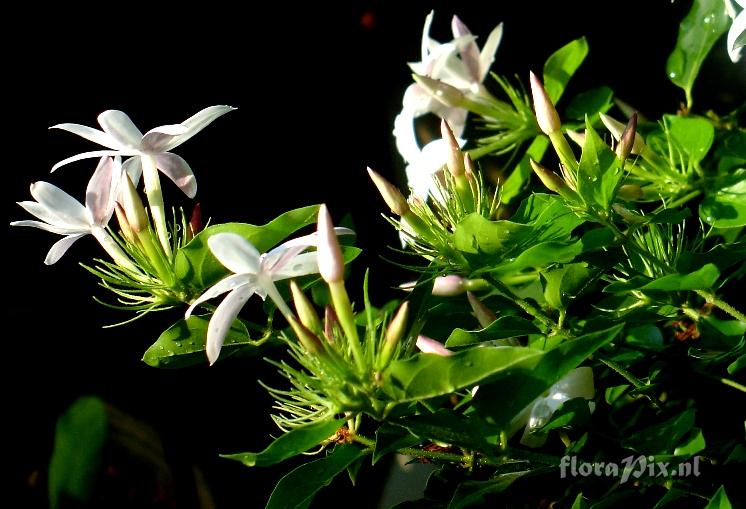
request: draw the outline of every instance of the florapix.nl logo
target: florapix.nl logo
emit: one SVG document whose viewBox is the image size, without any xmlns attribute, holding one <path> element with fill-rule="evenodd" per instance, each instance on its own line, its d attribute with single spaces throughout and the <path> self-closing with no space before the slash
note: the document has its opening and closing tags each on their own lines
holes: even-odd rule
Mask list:
<svg viewBox="0 0 746 509">
<path fill-rule="evenodd" d="M 575 456 L 563 456 L 560 462 L 560 478 L 575 477 L 608 477 L 619 478 L 620 485 L 632 479 L 638 479 L 644 476 L 649 477 L 671 478 L 682 477 L 698 477 L 700 473 L 700 456 L 695 456 L 685 461 L 675 462 L 656 461 L 654 456 L 629 456 L 617 462 L 588 462 L 581 460 Z"/>
</svg>

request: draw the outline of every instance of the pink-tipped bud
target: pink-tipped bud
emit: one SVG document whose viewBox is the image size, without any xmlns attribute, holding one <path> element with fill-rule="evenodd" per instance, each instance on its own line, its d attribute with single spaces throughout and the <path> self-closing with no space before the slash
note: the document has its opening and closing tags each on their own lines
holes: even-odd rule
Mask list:
<svg viewBox="0 0 746 509">
<path fill-rule="evenodd" d="M 464 107 L 465 102 L 465 95 L 458 89 L 441 81 L 416 74 L 412 76 L 418 84 L 432 97 L 447 107 L 458 108 Z"/>
<path fill-rule="evenodd" d="M 581 148 L 585 145 L 586 136 L 585 131 L 581 132 L 573 131 L 568 129 L 565 134 L 575 143 Z"/>
<path fill-rule="evenodd" d="M 203 228 L 201 210 L 201 206 L 198 201 L 194 206 L 190 218 L 189 223 L 189 227 L 192 237 L 198 234 Z"/>
<path fill-rule="evenodd" d="M 454 296 L 462 294 L 466 291 L 465 284 L 466 280 L 462 277 L 457 275 L 447 275 L 435 278 L 432 291 L 432 295 L 439 296 Z"/>
<path fill-rule="evenodd" d="M 472 159 L 469 153 L 464 153 L 463 162 L 466 176 L 470 179 L 472 179 L 476 173 L 476 169 Z"/>
<path fill-rule="evenodd" d="M 458 177 L 464 174 L 465 170 L 464 166 L 462 153 L 455 137 L 449 125 L 445 119 L 441 119 L 441 135 L 448 145 L 449 149 L 446 166 L 454 177 Z"/>
<path fill-rule="evenodd" d="M 135 243 L 135 235 L 132 229 L 127 220 L 125 211 L 119 203 L 115 201 L 115 213 L 123 236 L 131 243 Z"/>
<path fill-rule="evenodd" d="M 600 117 L 603 123 L 612 135 L 616 141 L 620 141 L 625 129 L 625 124 L 622 123 L 603 113 L 599 113 Z M 640 155 L 647 148 L 644 139 L 639 134 L 635 133 L 634 140 L 632 144 L 631 153 L 635 155 Z"/>
<path fill-rule="evenodd" d="M 568 192 L 569 188 L 563 179 L 556 174 L 532 159 L 530 159 L 531 166 L 534 172 L 548 189 L 557 193 L 562 194 Z"/>
<path fill-rule="evenodd" d="M 541 130 L 547 135 L 560 131 L 561 125 L 559 116 L 554 106 L 546 92 L 541 81 L 532 71 L 530 74 L 530 83 L 537 122 Z"/>
<path fill-rule="evenodd" d="M 443 356 L 449 356 L 453 354 L 453 352 L 449 350 L 441 343 L 433 339 L 427 337 L 423 335 L 419 335 L 417 339 L 416 344 L 417 348 L 423 353 L 427 353 L 432 354 Z"/>
<path fill-rule="evenodd" d="M 403 216 L 409 213 L 410 209 L 406 199 L 396 186 L 392 184 L 379 174 L 370 168 L 367 168 L 369 175 L 382 197 L 393 213 L 399 216 Z"/>
<path fill-rule="evenodd" d="M 147 229 L 148 220 L 143 203 L 129 175 L 125 171 L 123 179 L 123 188 L 121 192 L 121 204 L 126 216 L 126 218 L 133 232 L 139 233 Z"/>
<path fill-rule="evenodd" d="M 291 280 L 290 287 L 296 312 L 302 324 L 312 331 L 321 331 L 322 327 L 321 322 L 312 304 L 294 280 Z"/>
<path fill-rule="evenodd" d="M 618 144 L 616 148 L 616 153 L 619 158 L 623 160 L 627 158 L 631 152 L 635 142 L 637 123 L 637 115 L 635 112 L 630 118 L 621 136 Z"/>
<path fill-rule="evenodd" d="M 291 318 L 289 321 L 292 328 L 305 350 L 311 354 L 318 355 L 325 352 L 324 347 L 320 339 L 311 331 L 302 324 L 296 320 Z"/>
<path fill-rule="evenodd" d="M 342 281 L 344 274 L 344 262 L 341 250 L 328 209 L 325 204 L 322 204 L 318 212 L 317 232 L 318 240 L 317 257 L 319 273 L 327 283 L 333 283 Z"/>
<path fill-rule="evenodd" d="M 496 315 L 483 303 L 471 292 L 467 292 L 467 298 L 481 327 L 486 328 L 497 319 Z"/>
</svg>

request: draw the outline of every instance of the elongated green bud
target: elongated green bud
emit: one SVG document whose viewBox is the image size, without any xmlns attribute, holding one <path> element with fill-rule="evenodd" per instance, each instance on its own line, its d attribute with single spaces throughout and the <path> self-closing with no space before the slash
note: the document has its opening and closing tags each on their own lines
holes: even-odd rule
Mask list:
<svg viewBox="0 0 746 509">
<path fill-rule="evenodd" d="M 619 159 L 624 160 L 628 157 L 632 150 L 636 137 L 637 119 L 637 115 L 635 112 L 631 117 L 622 133 L 618 144 L 616 148 L 616 154 Z"/>
<path fill-rule="evenodd" d="M 633 201 L 641 199 L 644 197 L 644 192 L 642 188 L 638 185 L 634 184 L 626 184 L 621 186 L 617 192 L 617 196 L 622 199 L 629 201 Z"/>
<path fill-rule="evenodd" d="M 290 287 L 296 312 L 302 324 L 307 328 L 315 332 L 320 332 L 322 329 L 322 325 L 313 305 L 294 280 L 291 280 Z"/>
<path fill-rule="evenodd" d="M 449 151 L 447 161 L 447 166 L 452 175 L 457 178 L 465 173 L 463 157 L 461 150 L 451 128 L 445 119 L 441 119 L 441 135 L 448 145 Z"/>
<path fill-rule="evenodd" d="M 389 363 L 402 339 L 405 337 L 409 306 L 409 301 L 405 301 L 399 308 L 389 324 L 385 334 L 382 348 L 378 361 L 378 368 L 382 369 Z"/>
<path fill-rule="evenodd" d="M 290 316 L 289 321 L 292 328 L 305 350 L 309 353 L 315 355 L 319 355 L 325 353 L 324 347 L 320 339 L 311 331 L 302 324 Z"/>
<path fill-rule="evenodd" d="M 125 210 L 122 207 L 119 202 L 115 202 L 115 213 L 123 236 L 131 243 L 136 243 L 136 238 L 134 233 L 127 219 Z"/>
<path fill-rule="evenodd" d="M 530 159 L 531 166 L 534 172 L 548 189 L 557 193 L 561 194 L 566 191 L 569 191 L 569 188 L 563 179 L 556 174 L 532 159 Z"/>
<path fill-rule="evenodd" d="M 468 300 L 481 327 L 486 328 L 497 319 L 496 315 L 470 291 L 466 293 Z"/>
<path fill-rule="evenodd" d="M 537 122 L 540 128 L 546 135 L 550 135 L 555 132 L 559 132 L 561 128 L 561 124 L 559 116 L 542 83 L 532 71 L 530 74 L 530 83 Z"/>
<path fill-rule="evenodd" d="M 406 199 L 397 187 L 392 184 L 379 174 L 370 168 L 367 168 L 368 173 L 373 182 L 386 203 L 394 214 L 399 216 L 403 216 L 409 213 L 410 209 Z"/>
<path fill-rule="evenodd" d="M 128 174 L 125 172 L 123 177 L 124 185 L 121 194 L 122 207 L 125 213 L 127 221 L 132 231 L 139 233 L 147 229 L 148 221 L 146 212 L 141 199 L 137 191 Z"/>
</svg>

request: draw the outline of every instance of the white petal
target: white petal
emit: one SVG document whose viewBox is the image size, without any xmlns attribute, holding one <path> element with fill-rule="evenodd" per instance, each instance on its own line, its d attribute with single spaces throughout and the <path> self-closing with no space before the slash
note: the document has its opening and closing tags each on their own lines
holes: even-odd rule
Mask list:
<svg viewBox="0 0 746 509">
<path fill-rule="evenodd" d="M 481 81 L 480 74 L 480 55 L 479 50 L 474 38 L 469 38 L 459 49 L 461 60 L 469 75 L 470 81 Z M 461 20 L 455 14 L 452 19 L 452 31 L 455 39 L 465 36 L 471 36 L 471 32 Z"/>
<path fill-rule="evenodd" d="M 272 272 L 272 279 L 276 281 L 291 278 L 298 277 L 319 272 L 317 256 L 316 252 L 303 253 L 290 258 L 277 266 Z"/>
<path fill-rule="evenodd" d="M 59 168 L 70 163 L 89 158 L 98 158 L 106 156 L 110 156 L 113 157 L 118 155 L 125 156 L 138 154 L 139 153 L 136 151 L 98 150 L 100 151 L 94 151 L 78 154 L 65 159 L 57 163 L 52 167 L 51 172 L 55 171 Z"/>
<path fill-rule="evenodd" d="M 40 204 L 34 201 L 17 202 L 21 207 L 39 219 L 47 223 L 63 228 L 77 228 L 81 226 L 78 223 L 72 224 L 65 221 L 52 211 Z"/>
<path fill-rule="evenodd" d="M 211 236 L 208 240 L 208 245 L 213 254 L 218 260 L 222 264 L 231 271 L 237 274 L 258 274 L 260 270 L 260 255 L 257 249 L 248 241 L 239 235 L 232 233 L 218 233 Z"/>
<path fill-rule="evenodd" d="M 49 251 L 44 262 L 47 266 L 56 263 L 65 253 L 73 243 L 86 234 L 76 234 L 65 237 L 54 244 Z"/>
<path fill-rule="evenodd" d="M 69 235 L 86 234 L 90 232 L 90 227 L 83 228 L 81 227 L 68 227 L 31 220 L 23 220 L 21 221 L 15 221 L 10 223 L 11 226 L 23 226 L 36 228 L 62 235 Z"/>
<path fill-rule="evenodd" d="M 218 358 L 227 333 L 244 305 L 254 292 L 250 285 L 243 285 L 230 292 L 217 308 L 210 321 L 208 327 L 206 346 L 206 353 L 211 366 Z"/>
<path fill-rule="evenodd" d="M 734 63 L 739 61 L 741 56 L 741 47 L 746 45 L 746 41 L 744 37 L 746 33 L 746 10 L 742 10 L 736 17 L 733 22 L 727 35 L 727 48 L 731 59 Z"/>
<path fill-rule="evenodd" d="M 503 32 L 503 23 L 499 23 L 489 35 L 480 54 L 479 61 L 479 67 L 480 71 L 479 76 L 479 82 L 482 83 L 488 72 L 490 67 L 494 61 L 496 52 L 500 44 Z"/>
<path fill-rule="evenodd" d="M 127 147 L 135 148 L 139 148 L 143 136 L 141 132 L 124 112 L 117 110 L 106 110 L 98 116 L 98 121 L 102 128 L 107 133 L 118 142 Z"/>
<path fill-rule="evenodd" d="M 157 167 L 167 176 L 190 198 L 194 198 L 197 191 L 197 182 L 191 169 L 184 159 L 175 154 L 169 153 L 163 153 L 155 156 Z"/>
<path fill-rule="evenodd" d="M 88 184 L 86 191 L 86 207 L 90 214 L 94 224 L 98 226 L 106 226 L 113 212 L 114 207 L 114 203 L 111 199 L 112 177 L 113 177 L 114 165 L 113 159 L 106 157 L 102 157 L 95 171 Z"/>
<path fill-rule="evenodd" d="M 233 274 L 224 278 L 207 290 L 189 306 L 185 314 L 185 318 L 189 318 L 196 307 L 200 304 L 216 297 L 222 294 L 232 290 L 242 285 L 249 284 L 255 281 L 255 277 L 244 274 Z"/>
<path fill-rule="evenodd" d="M 185 132 L 171 140 L 164 148 L 164 151 L 168 151 L 183 143 L 192 137 L 206 127 L 216 119 L 225 114 L 236 109 L 232 107 L 224 105 L 218 105 L 205 108 L 183 122 L 181 124 L 187 128 Z"/>
<path fill-rule="evenodd" d="M 429 50 L 434 41 L 431 40 L 429 34 L 434 15 L 434 10 L 431 10 L 429 14 L 427 15 L 423 29 L 421 48 L 422 61 L 426 60 L 429 54 Z"/>
<path fill-rule="evenodd" d="M 274 248 L 266 254 L 269 256 L 276 252 L 285 250 L 294 247 L 304 247 L 304 248 L 317 246 L 318 242 L 318 232 L 313 232 L 313 233 L 287 241 Z M 354 231 L 348 228 L 342 227 L 334 227 L 334 231 L 337 236 L 344 235 L 355 235 Z"/>
<path fill-rule="evenodd" d="M 266 274 L 259 277 L 259 287 L 263 289 L 265 294 L 269 296 L 283 315 L 289 320 L 295 317 L 274 284 L 271 278 L 266 278 Z M 257 289 L 257 293 L 259 293 L 259 289 Z M 262 297 L 264 300 L 264 295 Z"/>
<path fill-rule="evenodd" d="M 405 108 L 395 117 L 393 136 L 394 134 L 397 149 L 402 157 L 406 162 L 410 162 L 416 159 L 420 153 L 419 144 L 417 143 L 416 134 L 414 123 L 415 117 L 413 108 Z"/>
<path fill-rule="evenodd" d="M 67 225 L 85 226 L 89 225 L 89 219 L 88 214 L 84 206 L 61 189 L 49 183 L 40 181 L 32 184 L 30 188 L 31 194 L 37 202 L 64 221 Z"/>
<path fill-rule="evenodd" d="M 449 356 L 453 354 L 453 352 L 449 350 L 441 343 L 435 340 L 422 335 L 419 335 L 416 341 L 416 345 L 419 350 L 423 353 L 427 353 L 442 356 Z"/>
<path fill-rule="evenodd" d="M 73 123 L 63 123 L 50 127 L 50 129 L 59 129 L 67 131 L 82 137 L 88 140 L 111 149 L 116 150 L 124 147 L 118 141 L 108 134 L 102 131 L 82 125 Z"/>
<path fill-rule="evenodd" d="M 123 170 L 129 175 L 130 179 L 136 188 L 142 175 L 142 162 L 140 156 L 134 156 L 126 160 L 122 165 Z"/>
<path fill-rule="evenodd" d="M 593 373 L 591 367 L 581 367 L 573 370 L 551 387 L 548 398 L 563 402 L 575 398 L 581 397 L 587 399 L 592 399 L 595 395 Z"/>
<path fill-rule="evenodd" d="M 184 134 L 188 131 L 187 127 L 181 124 L 173 124 L 157 127 L 147 132 L 143 137 L 141 143 L 141 149 L 145 152 L 154 154 L 167 151 L 167 148 L 172 140 L 176 137 Z"/>
</svg>

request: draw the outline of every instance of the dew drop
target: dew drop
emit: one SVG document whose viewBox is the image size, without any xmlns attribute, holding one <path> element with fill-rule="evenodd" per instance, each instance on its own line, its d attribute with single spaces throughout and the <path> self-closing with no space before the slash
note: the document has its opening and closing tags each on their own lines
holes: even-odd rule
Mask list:
<svg viewBox="0 0 746 509">
<path fill-rule="evenodd" d="M 674 72 L 670 72 L 669 74 L 669 78 L 671 79 L 675 79 L 678 78 L 678 73 Z"/>
<path fill-rule="evenodd" d="M 711 216 L 707 216 L 706 219 L 707 222 L 710 223 L 715 219 Z"/>
<path fill-rule="evenodd" d="M 712 17 L 710 14 L 703 19 L 703 22 L 706 24 L 708 24 L 712 22 Z"/>
</svg>

